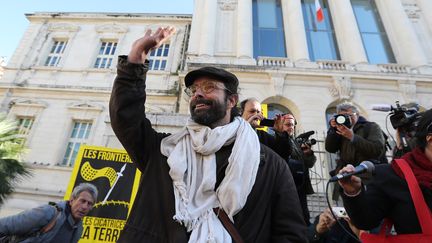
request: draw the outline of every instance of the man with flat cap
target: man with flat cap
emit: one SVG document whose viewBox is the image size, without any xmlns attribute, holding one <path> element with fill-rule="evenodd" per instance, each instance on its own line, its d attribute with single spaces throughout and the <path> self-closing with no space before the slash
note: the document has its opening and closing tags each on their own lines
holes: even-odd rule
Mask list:
<svg viewBox="0 0 432 243">
<path fill-rule="evenodd" d="M 180 132 L 173 134 L 160 133 L 155 131 L 146 116 L 144 105 L 146 97 L 145 86 L 146 73 L 148 69 L 147 54 L 167 40 L 174 32 L 173 27 L 160 28 L 153 33 L 149 29 L 143 37 L 134 42 L 128 56 L 119 56 L 117 73 L 110 101 L 110 114 L 112 127 L 117 136 L 142 174 L 140 185 L 132 210 L 118 242 L 243 242 L 307 242 L 306 231 L 293 179 L 284 160 L 268 148 L 260 144 L 256 134 L 250 125 L 234 112 L 238 99 L 238 79 L 234 74 L 215 67 L 205 67 L 189 72 L 185 77 L 186 93 L 190 98 L 190 118 Z"/>
</svg>

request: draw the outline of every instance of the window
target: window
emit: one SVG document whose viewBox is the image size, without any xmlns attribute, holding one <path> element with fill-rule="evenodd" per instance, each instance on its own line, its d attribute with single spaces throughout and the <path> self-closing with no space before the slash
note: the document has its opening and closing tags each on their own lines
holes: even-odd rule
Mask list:
<svg viewBox="0 0 432 243">
<path fill-rule="evenodd" d="M 169 49 L 169 44 L 163 44 L 157 49 L 150 52 L 149 65 L 149 70 L 165 70 L 168 57 Z"/>
<path fill-rule="evenodd" d="M 94 67 L 95 68 L 110 68 L 116 50 L 117 44 L 117 42 L 113 42 L 103 41 L 101 44 L 98 55 L 95 62 Z"/>
<path fill-rule="evenodd" d="M 322 22 L 318 22 L 316 15 L 315 4 L 315 0 L 302 0 L 302 7 L 305 26 L 305 30 L 308 44 L 309 55 L 310 61 L 315 61 L 320 59 L 325 60 L 339 60 L 340 58 L 334 30 L 328 6 L 327 0 L 321 0 L 321 6 L 325 17 Z"/>
<path fill-rule="evenodd" d="M 23 142 L 24 144 L 29 134 L 33 124 L 34 120 L 34 118 L 32 117 L 18 117 L 18 131 L 19 137 L 23 138 L 22 144 Z"/>
<path fill-rule="evenodd" d="M 259 56 L 278 57 L 286 57 L 285 37 L 284 36 L 281 2 L 280 0 L 253 0 L 253 37 L 254 59 Z"/>
<path fill-rule="evenodd" d="M 351 1 L 355 15 L 364 46 L 369 63 L 377 64 L 380 63 L 395 63 L 395 59 L 386 33 L 380 17 L 377 11 L 376 6 L 372 0 L 351 0 Z"/>
<path fill-rule="evenodd" d="M 66 150 L 62 163 L 62 165 L 71 166 L 73 166 L 77 154 L 79 150 L 80 145 L 85 143 L 89 135 L 91 130 L 92 124 L 91 122 L 83 121 L 75 121 L 73 127 Z"/>
<path fill-rule="evenodd" d="M 65 41 L 55 40 L 52 47 L 50 52 L 46 60 L 45 65 L 46 66 L 54 66 L 52 67 L 58 66 L 67 44 L 67 41 Z"/>
</svg>

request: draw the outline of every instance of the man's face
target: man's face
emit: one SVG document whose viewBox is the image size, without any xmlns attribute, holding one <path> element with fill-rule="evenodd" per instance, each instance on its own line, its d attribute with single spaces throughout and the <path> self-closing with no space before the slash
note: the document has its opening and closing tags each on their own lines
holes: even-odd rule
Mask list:
<svg viewBox="0 0 432 243">
<path fill-rule="evenodd" d="M 352 109 L 347 109 L 349 110 L 343 110 L 338 113 L 339 114 L 341 114 L 349 116 L 351 123 L 351 127 L 353 127 L 356 123 L 358 120 L 358 114 L 353 112 Z"/>
<path fill-rule="evenodd" d="M 293 136 L 295 131 L 295 122 L 294 118 L 285 118 L 283 122 L 283 131 L 288 133 L 289 136 Z"/>
<path fill-rule="evenodd" d="M 227 97 L 224 84 L 222 82 L 205 78 L 197 78 L 190 87 L 194 92 L 191 97 L 190 102 L 190 112 L 193 120 L 198 123 L 213 128 L 217 126 L 228 124 L 230 121 L 230 112 L 238 100 L 232 96 Z M 210 84 L 210 88 L 208 88 Z"/>
<path fill-rule="evenodd" d="M 71 213 L 73 217 L 77 222 L 80 220 L 89 213 L 89 212 L 93 207 L 94 203 L 95 203 L 92 196 L 91 195 L 88 191 L 83 191 L 77 196 L 79 197 L 70 200 L 69 203 L 71 207 Z"/>
<path fill-rule="evenodd" d="M 262 114 L 261 108 L 261 104 L 257 101 L 251 100 L 245 104 L 244 110 L 242 114 L 242 118 L 247 121 L 253 116 L 256 115 Z M 256 118 L 250 123 L 252 127 L 257 128 L 255 127 L 259 127 L 259 120 L 260 122 L 259 116 L 255 116 Z"/>
</svg>

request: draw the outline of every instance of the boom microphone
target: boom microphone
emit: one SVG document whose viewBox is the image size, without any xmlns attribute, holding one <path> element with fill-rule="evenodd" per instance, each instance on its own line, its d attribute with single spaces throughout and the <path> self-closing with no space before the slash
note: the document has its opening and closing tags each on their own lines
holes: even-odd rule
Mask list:
<svg viewBox="0 0 432 243">
<path fill-rule="evenodd" d="M 331 182 L 335 182 L 342 179 L 350 177 L 353 175 L 365 174 L 365 173 L 369 176 L 373 175 L 375 171 L 375 167 L 373 163 L 369 161 L 363 161 L 357 166 L 355 168 L 353 172 L 348 172 L 350 173 L 345 172 L 332 177 L 329 181 Z"/>
<path fill-rule="evenodd" d="M 391 105 L 385 104 L 374 104 L 376 105 L 372 105 L 372 110 L 379 111 L 388 112 L 393 110 L 393 107 Z"/>
</svg>

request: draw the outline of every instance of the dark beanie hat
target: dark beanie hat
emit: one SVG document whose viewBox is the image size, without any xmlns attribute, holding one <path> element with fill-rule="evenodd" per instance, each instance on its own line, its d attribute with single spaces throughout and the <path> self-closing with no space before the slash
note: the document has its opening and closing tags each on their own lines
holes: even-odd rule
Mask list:
<svg viewBox="0 0 432 243">
<path fill-rule="evenodd" d="M 225 87 L 232 93 L 236 95 L 239 82 L 237 78 L 234 74 L 223 69 L 221 69 L 213 67 L 203 67 L 196 70 L 194 70 L 188 73 L 185 77 L 185 83 L 186 87 L 188 87 L 193 84 L 193 82 L 197 79 L 201 77 L 208 77 L 219 81 L 224 83 Z"/>
</svg>

